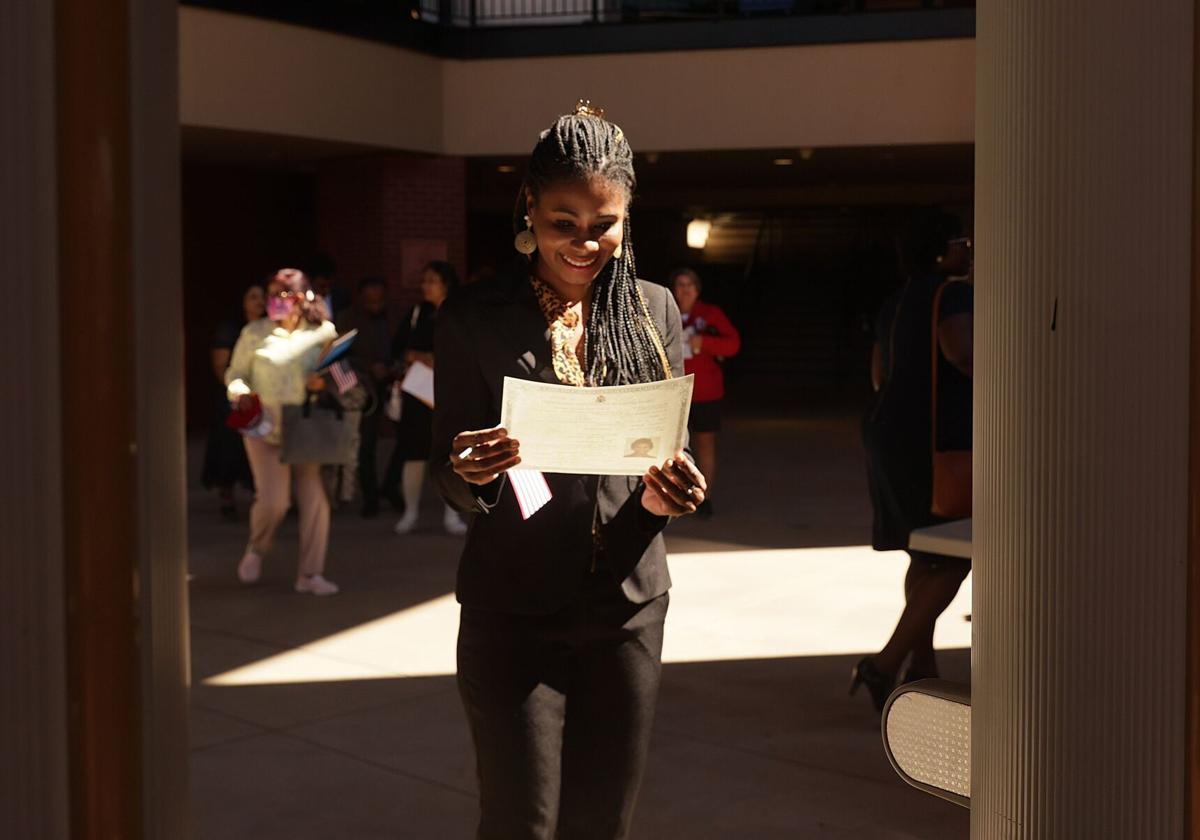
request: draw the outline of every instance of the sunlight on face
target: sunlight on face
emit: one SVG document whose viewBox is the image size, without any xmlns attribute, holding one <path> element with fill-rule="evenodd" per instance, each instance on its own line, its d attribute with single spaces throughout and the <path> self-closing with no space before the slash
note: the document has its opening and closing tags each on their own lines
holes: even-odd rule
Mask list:
<svg viewBox="0 0 1200 840">
<path fill-rule="evenodd" d="M 628 196 L 622 186 L 604 179 L 592 178 L 587 180 L 559 182 L 545 189 L 530 202 L 528 210 L 537 244 L 537 261 L 534 270 L 538 277 L 548 283 L 567 299 L 579 299 L 605 266 L 622 240 Z"/>
</svg>

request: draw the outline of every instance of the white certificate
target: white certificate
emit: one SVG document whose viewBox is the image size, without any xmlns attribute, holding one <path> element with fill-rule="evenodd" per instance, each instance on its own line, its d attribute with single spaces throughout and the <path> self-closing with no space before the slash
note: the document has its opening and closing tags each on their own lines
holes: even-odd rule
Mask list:
<svg viewBox="0 0 1200 840">
<path fill-rule="evenodd" d="M 409 366 L 401 385 L 402 391 L 408 393 L 429 407 L 434 408 L 434 370 L 422 362 L 416 361 Z"/>
<path fill-rule="evenodd" d="M 553 473 L 609 475 L 643 475 L 651 465 L 659 465 L 683 447 L 693 387 L 693 375 L 645 384 L 588 388 L 574 387 L 505 377 L 500 422 L 520 444 L 521 468 Z"/>
</svg>

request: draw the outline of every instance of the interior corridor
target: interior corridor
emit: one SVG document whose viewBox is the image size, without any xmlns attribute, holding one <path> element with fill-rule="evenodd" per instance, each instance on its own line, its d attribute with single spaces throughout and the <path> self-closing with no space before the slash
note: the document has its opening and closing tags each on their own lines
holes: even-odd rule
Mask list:
<svg viewBox="0 0 1200 840">
<path fill-rule="evenodd" d="M 870 513 L 856 417 L 837 412 L 794 419 L 741 418 L 725 424 L 713 521 L 682 520 L 667 530 L 674 586 L 667 624 L 664 676 L 652 751 L 632 835 L 643 840 L 966 838 L 969 812 L 909 788 L 897 777 L 885 759 L 876 719 L 865 696 L 846 697 L 849 670 L 857 657 L 882 645 L 899 613 L 906 558 L 902 553 L 876 554 L 869 547 Z M 371 521 L 359 518 L 356 504 L 334 512 L 329 572 L 343 593 L 324 600 L 293 595 L 295 522 L 290 521 L 258 587 L 242 588 L 233 574 L 247 526 L 220 519 L 215 497 L 197 486 L 193 469 L 190 507 L 193 680 L 192 779 L 197 840 L 240 838 L 466 838 L 472 836 L 476 810 L 471 748 L 453 677 L 457 610 L 452 593 L 458 539 L 441 534 L 439 505 L 427 487 L 421 532 L 403 538 L 392 535 L 390 511 Z M 970 579 L 937 628 L 943 677 L 968 679 Z"/>
</svg>

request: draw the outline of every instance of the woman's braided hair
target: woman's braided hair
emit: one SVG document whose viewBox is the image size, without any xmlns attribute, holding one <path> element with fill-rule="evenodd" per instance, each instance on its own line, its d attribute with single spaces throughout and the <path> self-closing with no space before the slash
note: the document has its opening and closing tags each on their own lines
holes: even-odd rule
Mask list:
<svg viewBox="0 0 1200 840">
<path fill-rule="evenodd" d="M 620 385 L 671 378 L 670 365 L 637 279 L 628 209 L 623 226 L 621 257 L 613 256 L 594 281 L 585 336 L 585 375 L 590 385 Z M 561 116 L 541 136 L 531 155 L 525 179 L 518 194 L 513 221 L 515 233 L 526 229 L 527 195 L 535 198 L 547 187 L 557 182 L 597 179 L 607 180 L 624 190 L 629 206 L 636 186 L 632 151 L 620 127 L 604 119 L 601 111 L 581 102 L 573 114 Z"/>
</svg>

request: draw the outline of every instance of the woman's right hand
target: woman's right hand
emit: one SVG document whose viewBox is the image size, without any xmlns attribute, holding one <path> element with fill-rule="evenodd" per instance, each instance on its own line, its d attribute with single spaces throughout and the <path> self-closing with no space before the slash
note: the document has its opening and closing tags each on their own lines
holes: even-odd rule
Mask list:
<svg viewBox="0 0 1200 840">
<path fill-rule="evenodd" d="M 520 461 L 518 440 L 509 438 L 506 429 L 498 426 L 490 429 L 462 432 L 455 437 L 451 445 L 450 463 L 455 473 L 469 483 L 477 485 L 486 485 L 498 478 L 500 474 L 518 465 Z"/>
<path fill-rule="evenodd" d="M 242 394 L 237 399 L 235 406 L 239 412 L 250 412 L 255 406 L 255 395 L 251 394 Z"/>
</svg>

